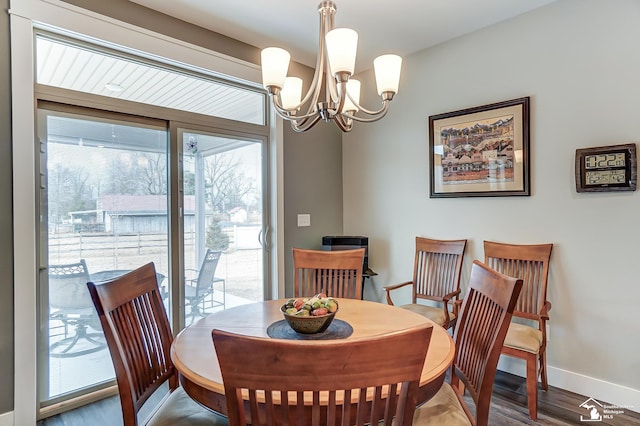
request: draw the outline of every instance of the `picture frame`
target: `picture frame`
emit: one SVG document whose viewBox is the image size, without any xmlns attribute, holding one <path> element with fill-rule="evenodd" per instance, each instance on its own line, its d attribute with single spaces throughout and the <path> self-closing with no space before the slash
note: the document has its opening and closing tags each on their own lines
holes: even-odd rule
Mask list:
<svg viewBox="0 0 640 426">
<path fill-rule="evenodd" d="M 466 197 L 530 196 L 529 135 L 529 96 L 506 101 L 430 116 L 429 123 L 430 198 Z"/>
</svg>

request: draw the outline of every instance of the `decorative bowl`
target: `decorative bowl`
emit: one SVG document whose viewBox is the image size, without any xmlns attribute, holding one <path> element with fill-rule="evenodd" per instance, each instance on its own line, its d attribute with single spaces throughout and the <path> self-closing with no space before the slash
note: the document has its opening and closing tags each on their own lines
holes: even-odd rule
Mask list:
<svg viewBox="0 0 640 426">
<path fill-rule="evenodd" d="M 330 325 L 339 309 L 334 312 L 319 316 L 311 316 L 291 315 L 286 313 L 286 304 L 281 306 L 281 311 L 284 317 L 293 330 L 302 334 L 314 334 L 324 332 Z"/>
</svg>

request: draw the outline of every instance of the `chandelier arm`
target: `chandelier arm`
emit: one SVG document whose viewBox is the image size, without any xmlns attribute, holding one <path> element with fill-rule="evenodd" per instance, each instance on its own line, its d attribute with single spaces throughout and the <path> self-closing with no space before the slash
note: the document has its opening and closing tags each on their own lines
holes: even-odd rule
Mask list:
<svg viewBox="0 0 640 426">
<path fill-rule="evenodd" d="M 327 99 L 330 99 L 337 106 L 334 108 L 330 108 L 331 103 L 327 103 L 326 108 L 327 113 L 328 111 L 328 120 L 343 114 L 343 110 L 346 100 L 346 96 L 338 96 L 337 83 L 338 79 L 342 93 L 347 93 L 346 84 L 348 80 L 350 75 L 347 73 L 337 73 L 335 78 L 327 76 L 326 83 L 327 88 L 326 89 Z M 330 90 L 329 87 L 332 87 L 336 95 L 335 99 L 333 98 L 329 98 L 330 94 Z"/>
<path fill-rule="evenodd" d="M 322 66 L 316 68 L 317 73 L 325 76 L 325 100 L 337 103 L 338 99 L 338 95 L 336 81 L 331 72 L 326 43 L 326 34 L 334 29 L 334 15 L 336 11 L 335 4 L 321 3 L 324 7 L 321 16 L 319 40 L 319 49 L 318 58 L 322 57 L 323 61 Z M 322 77 L 318 79 L 322 82 Z"/>
<path fill-rule="evenodd" d="M 340 96 L 338 90 L 337 79 L 331 73 L 329 62 L 327 57 L 326 59 L 326 69 L 324 69 L 325 79 L 325 99 L 337 104 L 340 100 Z"/>
<path fill-rule="evenodd" d="M 291 126 L 294 131 L 298 132 L 302 132 L 306 131 L 312 127 L 320 120 L 320 116 L 316 114 L 310 121 L 307 117 L 307 119 L 303 120 L 303 122 L 299 124 L 298 124 L 297 120 L 291 120 Z"/>
<path fill-rule="evenodd" d="M 288 121 L 299 120 L 305 120 L 311 117 L 313 117 L 317 115 L 318 114 L 313 113 L 304 115 L 294 115 L 289 112 L 290 111 L 284 110 L 280 110 L 276 108 L 275 107 L 276 115 L 283 119 Z"/>
<path fill-rule="evenodd" d="M 336 78 L 328 74 L 327 75 L 326 81 L 327 93 L 327 99 L 331 99 L 333 103 L 338 103 L 340 96 L 338 92 Z"/>
<path fill-rule="evenodd" d="M 340 96 L 339 97 L 339 103 L 337 108 L 335 112 L 336 116 L 342 114 L 344 106 L 346 101 L 346 97 L 348 96 L 346 84 L 348 79 L 348 77 L 346 77 L 346 79 L 341 77 L 340 86 L 340 91 L 342 95 Z M 334 87 L 335 85 L 335 78 L 334 80 Z"/>
<path fill-rule="evenodd" d="M 324 54 L 324 39 L 323 32 L 324 24 L 321 17 L 320 41 L 320 50 L 318 53 L 316 60 L 316 66 L 311 84 L 306 94 L 296 109 L 300 108 L 308 102 L 313 96 L 313 100 L 308 108 L 307 113 L 311 112 L 313 109 L 313 105 L 316 104 L 318 99 L 321 85 L 324 63 L 325 63 Z"/>
<path fill-rule="evenodd" d="M 314 74 L 314 86 L 310 87 L 308 92 L 305 98 L 304 102 L 301 103 L 301 106 L 305 104 L 308 100 L 309 102 L 307 109 L 305 116 L 308 116 L 316 114 L 315 106 L 317 105 L 320 94 L 322 84 L 320 79 L 317 79 Z"/>
<path fill-rule="evenodd" d="M 369 110 L 365 108 L 360 104 L 347 92 L 347 95 L 353 104 L 361 111 L 365 114 L 375 116 L 384 112 L 384 114 L 389 107 L 389 105 L 390 99 L 383 99 L 382 107 L 379 110 L 375 111 Z"/>
<path fill-rule="evenodd" d="M 324 72 L 324 67 L 328 65 L 328 61 L 325 57 L 326 48 L 325 43 L 325 34 L 333 28 L 333 13 L 322 10 L 320 14 L 319 37 L 319 51 L 316 58 L 316 65 L 313 78 L 310 86 L 304 97 L 294 109 L 301 109 L 310 99 L 311 101 L 304 116 L 310 116 L 315 113 L 315 107 L 318 101 L 320 94 Z"/>
<path fill-rule="evenodd" d="M 308 104 L 306 113 L 302 116 L 298 117 L 308 117 L 316 114 L 314 107 L 317 103 L 320 93 L 321 84 L 318 83 L 318 73 L 316 72 L 313 79 L 312 83 L 303 100 L 296 106 L 291 109 L 294 110 L 302 109 L 309 100 L 312 99 L 310 103 Z M 274 98 L 274 104 L 276 107 L 276 111 L 280 110 L 290 112 L 289 110 L 285 109 L 280 105 L 276 104 L 276 98 Z"/>
<path fill-rule="evenodd" d="M 353 125 L 353 121 L 350 116 L 349 116 L 345 114 L 338 114 L 334 116 L 334 121 L 337 126 L 344 132 L 350 132 L 352 129 Z"/>
<path fill-rule="evenodd" d="M 380 110 L 374 113 L 368 111 L 367 114 L 372 116 L 371 118 L 361 117 L 355 116 L 357 115 L 345 113 L 341 114 L 355 121 L 362 122 L 374 122 L 379 120 L 384 117 L 387 113 L 389 109 L 389 102 L 384 100 L 383 106 Z"/>
<path fill-rule="evenodd" d="M 317 115 L 316 111 L 311 111 L 306 114 L 302 115 L 297 115 L 292 112 L 292 110 L 284 108 L 281 103 L 280 96 L 274 95 L 272 98 L 274 108 L 278 116 L 286 120 L 293 120 L 306 119 Z"/>
<path fill-rule="evenodd" d="M 294 128 L 303 128 L 306 130 L 310 128 L 314 124 L 321 118 L 318 114 L 310 114 L 306 116 L 301 116 L 300 119 L 294 118 L 290 118 L 291 122 L 295 122 L 296 124 Z"/>
</svg>

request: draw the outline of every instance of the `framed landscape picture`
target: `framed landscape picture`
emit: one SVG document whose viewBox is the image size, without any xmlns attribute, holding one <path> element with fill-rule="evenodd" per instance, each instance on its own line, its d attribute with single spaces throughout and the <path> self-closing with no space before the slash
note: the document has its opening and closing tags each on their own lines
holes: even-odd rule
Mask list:
<svg viewBox="0 0 640 426">
<path fill-rule="evenodd" d="M 530 195 L 529 180 L 529 97 L 516 99 L 447 113 L 429 116 L 429 125 L 430 198 L 451 197 L 524 196 Z"/>
</svg>

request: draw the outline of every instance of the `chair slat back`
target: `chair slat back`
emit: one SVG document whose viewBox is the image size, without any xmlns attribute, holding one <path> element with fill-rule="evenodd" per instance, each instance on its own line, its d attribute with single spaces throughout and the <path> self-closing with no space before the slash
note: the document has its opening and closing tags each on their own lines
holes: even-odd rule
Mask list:
<svg viewBox="0 0 640 426">
<path fill-rule="evenodd" d="M 294 270 L 294 297 L 312 296 L 319 293 L 324 293 L 331 297 L 341 298 L 362 299 L 362 273 L 365 249 L 330 251 L 309 250 L 293 248 Z"/>
<path fill-rule="evenodd" d="M 486 425 L 488 421 L 489 408 L 498 361 L 515 305 L 523 284 L 522 280 L 501 274 L 476 260 L 472 266 L 468 290 L 464 300 L 454 334 L 456 350 L 453 366 L 452 385 L 456 385 L 461 379 L 475 403 L 477 425 Z"/>
<path fill-rule="evenodd" d="M 196 287 L 196 297 L 198 297 L 202 294 L 210 291 L 214 278 L 217 265 L 221 256 L 222 252 L 209 249 L 207 250 L 200 269 L 198 275 Z"/>
<path fill-rule="evenodd" d="M 287 340 L 249 337 L 213 329 L 212 336 L 223 378 L 230 425 L 303 425 L 307 426 L 336 425 L 348 426 L 369 424 L 390 426 L 394 415 L 397 426 L 411 426 L 416 405 L 420 378 L 432 332 L 432 325 L 425 325 L 394 334 L 372 338 L 348 340 L 306 341 Z M 311 419 L 309 423 L 301 423 L 306 417 L 309 410 Z M 341 399 L 352 404 L 340 404 Z"/>
<path fill-rule="evenodd" d="M 154 263 L 149 263 L 131 272 L 102 284 L 87 283 L 89 291 L 99 316 L 114 365 L 120 396 L 125 426 L 137 424 L 137 413 L 144 403 L 165 381 L 169 380 L 170 390 L 177 387 L 177 374 L 170 357 L 170 349 L 173 338 L 158 286 Z"/>
<path fill-rule="evenodd" d="M 539 319 L 542 308 L 547 299 L 547 286 L 550 258 L 553 244 L 525 245 L 508 244 L 486 241 L 484 245 L 485 263 L 492 268 L 504 274 L 514 277 L 523 279 L 523 288 L 514 312 L 515 316 L 531 319 Z"/>
<path fill-rule="evenodd" d="M 441 301 L 444 296 L 460 288 L 460 279 L 464 253 L 467 240 L 435 240 L 422 237 L 416 237 L 416 247 L 414 269 L 414 304 L 417 298 Z"/>
</svg>

